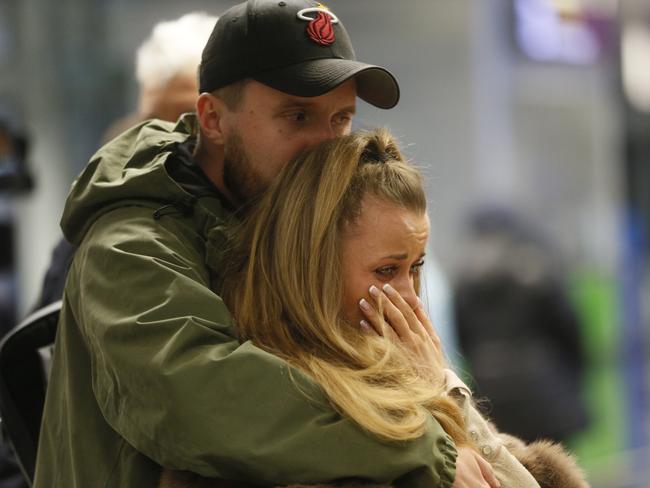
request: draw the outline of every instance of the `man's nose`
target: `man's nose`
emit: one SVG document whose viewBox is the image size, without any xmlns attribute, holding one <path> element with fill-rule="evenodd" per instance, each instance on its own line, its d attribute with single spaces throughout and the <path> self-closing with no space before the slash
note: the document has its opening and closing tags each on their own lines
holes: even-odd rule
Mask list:
<svg viewBox="0 0 650 488">
<path fill-rule="evenodd" d="M 333 127 L 331 123 L 327 122 L 323 122 L 314 126 L 310 132 L 308 138 L 307 144 L 309 148 L 313 147 L 321 143 L 334 138 L 337 136 L 336 132 Z"/>
</svg>

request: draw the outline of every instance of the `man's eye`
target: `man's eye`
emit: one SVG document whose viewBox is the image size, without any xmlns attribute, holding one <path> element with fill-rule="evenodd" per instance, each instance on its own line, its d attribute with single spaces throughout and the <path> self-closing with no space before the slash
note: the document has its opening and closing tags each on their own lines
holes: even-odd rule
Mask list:
<svg viewBox="0 0 650 488">
<path fill-rule="evenodd" d="M 351 121 L 352 119 L 352 114 L 348 113 L 341 113 L 334 117 L 334 123 L 339 124 L 345 124 Z"/>
<path fill-rule="evenodd" d="M 288 114 L 287 114 L 286 118 L 293 122 L 303 122 L 307 120 L 307 116 L 305 112 L 296 112 Z"/>
</svg>

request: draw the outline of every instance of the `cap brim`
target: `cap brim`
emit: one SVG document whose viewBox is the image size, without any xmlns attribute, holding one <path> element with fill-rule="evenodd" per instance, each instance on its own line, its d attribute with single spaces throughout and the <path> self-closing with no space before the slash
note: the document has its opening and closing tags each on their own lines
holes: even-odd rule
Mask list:
<svg viewBox="0 0 650 488">
<path fill-rule="evenodd" d="M 387 70 L 379 66 L 370 65 L 356 61 L 341 59 L 327 58 L 308 61 L 256 74 L 252 77 L 257 81 L 276 89 L 293 95 L 307 97 L 319 96 L 330 91 L 352 77 L 356 79 L 357 95 L 363 100 L 377 107 L 384 109 L 390 109 L 398 103 L 400 95 L 399 86 L 394 76 Z"/>
</svg>

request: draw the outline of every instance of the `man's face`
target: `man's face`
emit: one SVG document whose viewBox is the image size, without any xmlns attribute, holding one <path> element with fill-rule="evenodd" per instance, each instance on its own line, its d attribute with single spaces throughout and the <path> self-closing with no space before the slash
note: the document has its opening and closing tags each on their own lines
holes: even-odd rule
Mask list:
<svg viewBox="0 0 650 488">
<path fill-rule="evenodd" d="M 349 133 L 355 109 L 356 91 L 354 80 L 349 80 L 322 96 L 308 98 L 289 95 L 254 81 L 248 82 L 244 88 L 243 99 L 235 111 L 227 111 L 222 119 L 226 136 L 224 147 L 224 182 L 229 191 L 240 201 L 244 201 L 264 190 L 288 161 L 310 148 L 326 140 Z"/>
</svg>

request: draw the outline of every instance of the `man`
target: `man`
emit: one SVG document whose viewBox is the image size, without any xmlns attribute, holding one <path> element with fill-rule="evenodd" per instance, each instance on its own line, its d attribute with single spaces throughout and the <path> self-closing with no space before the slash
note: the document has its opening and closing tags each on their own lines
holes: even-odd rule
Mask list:
<svg viewBox="0 0 650 488">
<path fill-rule="evenodd" d="M 310 0 L 252 1 L 231 8 L 220 18 L 204 50 L 199 74 L 200 90 L 196 118 L 187 115 L 175 125 L 156 121 L 130 130 L 100 150 L 73 185 L 61 222 L 65 235 L 78 248 L 67 280 L 41 434 L 35 487 L 155 487 L 162 466 L 196 472 L 204 476 L 263 484 L 325 481 L 352 478 L 394 482 L 397 487 L 451 486 L 454 479 L 455 447 L 434 420 L 423 437 L 405 444 L 382 443 L 336 413 L 313 383 L 283 361 L 247 343 L 239 345 L 229 314 L 219 297 L 210 290 L 210 281 L 219 275 L 219 263 L 205 260 L 225 245 L 224 223 L 239 205 L 264 189 L 290 158 L 317 143 L 349 132 L 357 96 L 379 107 L 392 108 L 399 98 L 397 82 L 385 69 L 357 62 L 346 32 L 336 15 Z M 299 421 L 305 427 L 298 432 L 284 428 Z"/>
</svg>

